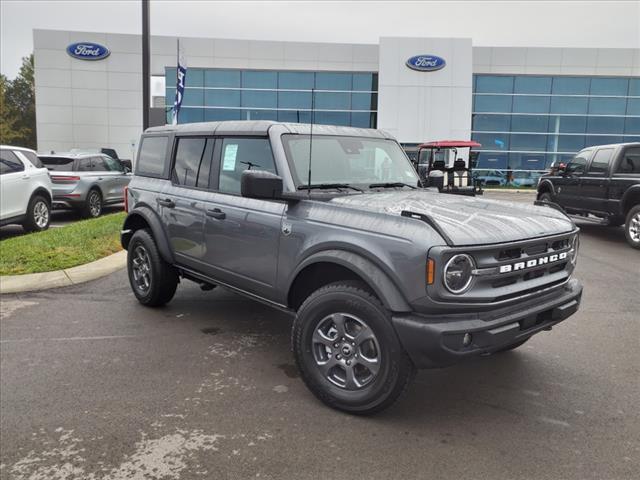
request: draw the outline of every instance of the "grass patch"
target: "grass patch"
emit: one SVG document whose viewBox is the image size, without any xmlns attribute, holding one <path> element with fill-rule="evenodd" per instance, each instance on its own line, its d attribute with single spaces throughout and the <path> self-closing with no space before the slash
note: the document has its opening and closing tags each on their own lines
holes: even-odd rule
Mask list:
<svg viewBox="0 0 640 480">
<path fill-rule="evenodd" d="M 53 271 L 81 265 L 104 257 L 121 250 L 119 234 L 126 216 L 125 212 L 121 212 L 102 216 L 95 219 L 85 220 L 61 227 L 51 228 L 45 231 L 11 238 L 0 241 L 0 275 L 11 275 Z"/>
</svg>

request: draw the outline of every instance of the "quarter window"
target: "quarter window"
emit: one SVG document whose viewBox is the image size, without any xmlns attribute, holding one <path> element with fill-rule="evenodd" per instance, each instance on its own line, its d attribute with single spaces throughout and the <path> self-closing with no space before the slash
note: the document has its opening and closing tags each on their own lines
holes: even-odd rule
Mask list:
<svg viewBox="0 0 640 480">
<path fill-rule="evenodd" d="M 225 138 L 221 150 L 219 182 L 219 191 L 232 194 L 241 194 L 240 183 L 242 172 L 249 169 L 269 171 L 276 174 L 275 164 L 268 139 L 258 138 Z"/>
<path fill-rule="evenodd" d="M 136 173 L 140 175 L 147 176 L 160 177 L 165 176 L 166 150 L 168 141 L 168 137 L 164 136 L 143 137 L 138 157 Z"/>
<path fill-rule="evenodd" d="M 209 184 L 209 177 L 213 151 L 214 139 L 210 138 L 179 138 L 172 175 L 172 180 L 174 183 L 188 187 L 208 188 Z"/>
<path fill-rule="evenodd" d="M 2 149 L 4 150 L 0 150 L 0 174 L 19 172 L 25 169 L 22 163 L 14 153 L 8 150 Z"/>
<path fill-rule="evenodd" d="M 91 158 L 89 158 L 79 159 L 78 164 L 77 171 L 80 172 L 85 172 L 92 171 L 92 163 Z"/>
<path fill-rule="evenodd" d="M 618 173 L 633 173 L 640 174 L 640 147 L 635 147 L 633 148 L 628 148 L 625 152 L 621 162 L 618 167 L 617 170 Z"/>
<path fill-rule="evenodd" d="M 589 173 L 604 173 L 608 170 L 608 166 L 612 155 L 613 149 L 608 148 L 606 149 L 599 149 L 596 153 L 593 159 L 589 169 Z"/>
<path fill-rule="evenodd" d="M 36 154 L 30 151 L 29 151 L 24 150 L 20 152 L 37 168 L 44 168 L 44 166 Z"/>
</svg>

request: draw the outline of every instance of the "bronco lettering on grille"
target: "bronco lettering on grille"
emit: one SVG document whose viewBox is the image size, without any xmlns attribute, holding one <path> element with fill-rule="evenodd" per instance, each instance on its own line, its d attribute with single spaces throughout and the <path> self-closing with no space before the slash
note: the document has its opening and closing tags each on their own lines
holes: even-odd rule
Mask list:
<svg viewBox="0 0 640 480">
<path fill-rule="evenodd" d="M 566 260 L 568 256 L 568 252 L 563 252 L 561 253 L 547 256 L 516 263 L 513 264 L 503 265 L 499 267 L 499 273 L 508 273 L 522 270 L 538 266 L 556 262 L 563 260 Z"/>
</svg>

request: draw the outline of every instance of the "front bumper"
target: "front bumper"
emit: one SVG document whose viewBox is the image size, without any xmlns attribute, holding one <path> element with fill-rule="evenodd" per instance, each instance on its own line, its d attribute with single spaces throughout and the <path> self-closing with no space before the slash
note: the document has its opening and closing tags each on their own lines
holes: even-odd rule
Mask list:
<svg viewBox="0 0 640 480">
<path fill-rule="evenodd" d="M 393 324 L 405 349 L 417 368 L 434 368 L 448 366 L 470 357 L 491 353 L 526 339 L 543 330 L 548 330 L 577 311 L 581 300 L 582 286 L 577 280 L 571 279 L 562 287 L 537 298 L 501 309 L 475 314 L 426 315 L 414 314 L 392 316 Z M 463 339 L 466 333 L 471 334 L 471 344 L 463 346 Z"/>
</svg>

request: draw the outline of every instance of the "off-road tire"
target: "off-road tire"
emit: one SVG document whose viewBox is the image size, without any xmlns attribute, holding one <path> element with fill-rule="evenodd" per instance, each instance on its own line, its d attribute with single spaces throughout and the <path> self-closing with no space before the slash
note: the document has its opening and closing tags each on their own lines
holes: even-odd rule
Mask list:
<svg viewBox="0 0 640 480">
<path fill-rule="evenodd" d="M 627 214 L 624 228 L 625 230 L 625 236 L 630 246 L 635 249 L 640 249 L 640 231 L 637 229 L 640 229 L 640 205 L 635 205 L 637 206 L 632 207 Z"/>
<path fill-rule="evenodd" d="M 102 196 L 100 192 L 97 188 L 92 188 L 87 194 L 86 200 L 80 211 L 82 218 L 96 218 L 100 216 L 103 210 L 104 205 Z M 97 202 L 97 206 L 93 202 Z"/>
<path fill-rule="evenodd" d="M 30 200 L 27 208 L 26 217 L 22 225 L 25 231 L 30 232 L 36 232 L 48 229 L 51 217 L 51 204 L 44 196 L 36 194 Z M 46 224 L 42 219 L 44 214 L 46 217 Z"/>
<path fill-rule="evenodd" d="M 134 233 L 128 245 L 127 267 L 130 284 L 134 294 L 141 304 L 151 307 L 159 307 L 169 302 L 175 294 L 179 280 L 178 274 L 175 268 L 163 260 L 151 233 L 146 229 L 140 229 Z M 148 259 L 148 288 L 142 288 L 135 275 L 136 267 L 134 262 L 142 250 Z"/>
<path fill-rule="evenodd" d="M 553 199 L 551 193 L 549 192 L 543 192 L 543 193 L 539 195 L 538 199 L 539 201 L 553 203 Z"/>
<path fill-rule="evenodd" d="M 392 325 L 390 314 L 371 291 L 363 283 L 355 281 L 341 281 L 320 288 L 310 295 L 299 308 L 292 330 L 292 346 L 296 362 L 304 382 L 314 395 L 330 407 L 353 414 L 366 415 L 381 411 L 390 406 L 406 391 L 415 374 L 415 368 L 402 346 Z M 325 376 L 318 366 L 312 350 L 312 337 L 323 321 L 331 314 L 342 313 L 363 319 L 375 336 L 379 346 L 379 370 L 370 382 L 356 390 L 348 390 L 334 384 Z"/>
</svg>

